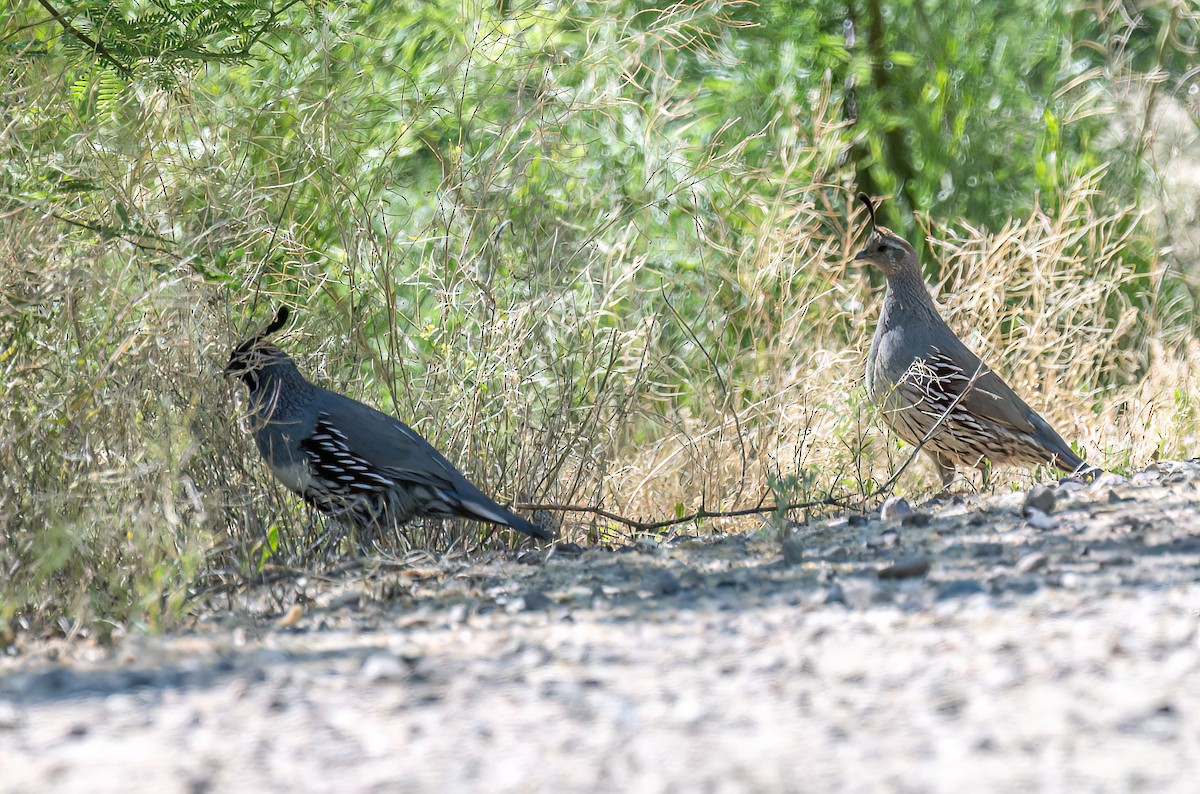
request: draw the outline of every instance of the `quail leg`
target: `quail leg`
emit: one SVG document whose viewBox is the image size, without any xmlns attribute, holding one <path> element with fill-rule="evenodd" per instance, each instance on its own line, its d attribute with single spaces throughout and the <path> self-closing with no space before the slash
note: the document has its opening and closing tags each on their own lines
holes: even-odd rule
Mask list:
<svg viewBox="0 0 1200 794">
<path fill-rule="evenodd" d="M 956 476 L 956 472 L 953 462 L 946 456 L 936 452 L 926 451 L 926 454 L 933 463 L 942 483 L 942 493 L 948 492 Z"/>
</svg>

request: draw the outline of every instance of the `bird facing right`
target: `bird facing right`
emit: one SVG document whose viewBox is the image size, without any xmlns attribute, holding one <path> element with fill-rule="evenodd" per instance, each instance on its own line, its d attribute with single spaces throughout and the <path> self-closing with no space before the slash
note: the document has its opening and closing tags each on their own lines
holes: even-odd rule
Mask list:
<svg viewBox="0 0 1200 794">
<path fill-rule="evenodd" d="M 888 280 L 879 322 L 867 357 L 867 386 L 871 401 L 882 411 L 885 421 L 904 441 L 917 446 L 932 459 L 945 488 L 952 484 L 958 464 L 977 468 L 986 474 L 986 464 L 1045 465 L 1073 474 L 1093 471 L 1046 422 L 960 340 L 941 318 L 925 285 L 916 252 L 906 240 L 876 223 L 873 203 L 861 192 L 858 197 L 866 206 L 873 226 L 866 244 L 854 258 L 877 267 Z"/>
</svg>

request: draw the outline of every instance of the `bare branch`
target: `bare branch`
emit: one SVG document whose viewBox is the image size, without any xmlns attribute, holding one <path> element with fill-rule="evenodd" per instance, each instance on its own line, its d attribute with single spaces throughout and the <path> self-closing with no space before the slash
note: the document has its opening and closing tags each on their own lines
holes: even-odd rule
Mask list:
<svg viewBox="0 0 1200 794">
<path fill-rule="evenodd" d="M 776 504 L 726 511 L 710 511 L 703 508 L 685 516 L 669 519 L 646 522 L 628 518 L 604 509 L 590 506 L 520 503 L 511 506 L 523 510 L 545 510 L 563 512 L 589 513 L 611 520 L 639 531 L 655 531 L 674 526 L 712 518 L 730 518 L 819 507 L 836 507 L 844 509 L 851 509 L 851 505 L 844 501 L 831 496 L 823 499 L 796 503 Z"/>
</svg>

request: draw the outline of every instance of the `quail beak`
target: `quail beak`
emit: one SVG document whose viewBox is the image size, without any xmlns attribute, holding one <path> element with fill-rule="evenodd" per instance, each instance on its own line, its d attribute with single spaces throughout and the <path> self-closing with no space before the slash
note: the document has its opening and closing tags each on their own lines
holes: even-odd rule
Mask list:
<svg viewBox="0 0 1200 794">
<path fill-rule="evenodd" d="M 245 363 L 234 358 L 227 365 L 222 371 L 223 378 L 230 379 L 240 376 L 247 370 Z"/>
<path fill-rule="evenodd" d="M 859 264 L 874 265 L 874 261 L 868 247 L 866 245 L 853 257 L 852 262 Z"/>
</svg>

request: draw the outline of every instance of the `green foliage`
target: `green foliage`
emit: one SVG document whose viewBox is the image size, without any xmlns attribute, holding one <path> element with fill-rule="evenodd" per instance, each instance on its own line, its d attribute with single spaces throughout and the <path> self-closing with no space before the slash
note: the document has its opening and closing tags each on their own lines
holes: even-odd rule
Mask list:
<svg viewBox="0 0 1200 794">
<path fill-rule="evenodd" d="M 147 80 L 164 88 L 175 89 L 180 81 L 205 64 L 246 62 L 252 58 L 256 44 L 283 31 L 281 20 L 300 0 L 278 3 L 255 1 L 230 3 L 219 0 L 153 0 L 149 3 L 126 0 L 87 0 L 71 3 L 41 0 L 41 6 L 52 14 L 64 33 L 58 43 L 84 70 L 73 86 L 77 94 L 87 93 L 97 83 L 104 86 L 104 95 L 116 98 L 124 80 Z"/>
</svg>

